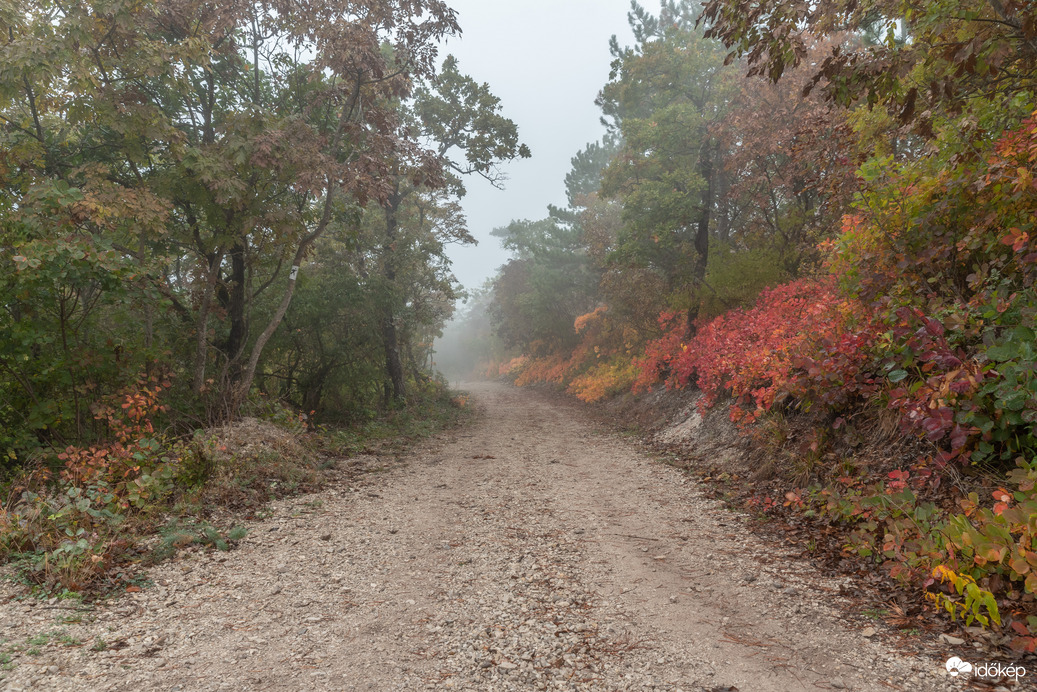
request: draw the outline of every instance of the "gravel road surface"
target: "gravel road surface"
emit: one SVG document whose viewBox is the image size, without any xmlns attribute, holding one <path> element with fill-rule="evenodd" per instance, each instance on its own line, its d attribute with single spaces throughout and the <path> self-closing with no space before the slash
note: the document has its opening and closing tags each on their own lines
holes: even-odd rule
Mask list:
<svg viewBox="0 0 1037 692">
<path fill-rule="evenodd" d="M 81 614 L 64 602 L 7 601 L 17 587 L 0 583 L 0 638 L 24 650 L 14 653 L 0 690 L 592 690 L 779 691 L 831 689 L 868 690 L 962 690 L 965 686 L 945 673 L 941 659 L 897 653 L 895 639 L 859 625 L 841 609 L 839 592 L 853 583 L 818 577 L 810 566 L 747 533 L 740 518 L 705 497 L 691 480 L 644 454 L 635 441 L 602 430 L 573 407 L 550 402 L 532 392 L 491 383 L 470 386 L 479 413 L 475 421 L 397 459 L 372 457 L 339 463 L 365 466 L 364 483 L 349 485 L 349 473 L 320 493 L 278 502 L 232 553 L 194 552 L 151 570 L 154 585 Z"/>
</svg>

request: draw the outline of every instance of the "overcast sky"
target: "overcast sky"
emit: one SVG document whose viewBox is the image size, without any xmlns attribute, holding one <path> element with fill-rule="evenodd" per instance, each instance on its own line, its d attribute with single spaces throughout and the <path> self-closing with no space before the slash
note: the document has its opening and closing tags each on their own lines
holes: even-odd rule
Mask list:
<svg viewBox="0 0 1037 692">
<path fill-rule="evenodd" d="M 447 0 L 457 12 L 464 35 L 448 42 L 443 51 L 457 56 L 461 70 L 481 82 L 487 82 L 502 101 L 503 114 L 518 123 L 520 139 L 531 147 L 533 157 L 505 167 L 509 177 L 504 191 L 496 190 L 481 180 L 467 181 L 468 195 L 463 201 L 472 234 L 480 241 L 477 248 L 450 247 L 449 254 L 454 262 L 454 273 L 467 288 L 477 288 L 509 258 L 489 231 L 520 218 L 544 218 L 548 204 L 565 204 L 564 177 L 569 170 L 571 157 L 589 142 L 599 139 L 603 133 L 594 99 L 607 80 L 610 67 L 609 38 L 617 34 L 622 45 L 633 43 L 626 20 L 630 0 Z M 657 9 L 655 1 L 643 3 L 650 11 Z"/>
</svg>

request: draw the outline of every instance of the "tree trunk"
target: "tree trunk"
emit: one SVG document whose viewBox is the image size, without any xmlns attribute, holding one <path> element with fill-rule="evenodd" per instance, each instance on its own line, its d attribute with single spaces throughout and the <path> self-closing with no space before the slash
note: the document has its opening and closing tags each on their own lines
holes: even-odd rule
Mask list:
<svg viewBox="0 0 1037 692">
<path fill-rule="evenodd" d="M 246 281 L 245 248 L 241 243 L 236 243 L 230 249 L 228 255 L 231 262 L 230 286 L 228 292 L 228 303 L 226 307 L 229 324 L 229 332 L 223 348 L 227 361 L 229 380 L 235 382 L 240 374 L 239 360 L 245 347 L 248 331 L 246 320 Z"/>
<path fill-rule="evenodd" d="M 212 301 L 217 283 L 216 273 L 222 256 L 216 253 L 210 262 L 205 279 L 206 289 L 203 294 L 196 322 L 196 344 L 193 368 L 193 379 L 192 390 L 196 395 L 200 395 L 205 384 L 206 363 L 208 352 L 208 327 Z"/>
<path fill-rule="evenodd" d="M 306 414 L 317 411 L 321 409 L 325 386 L 333 366 L 326 366 L 321 368 L 311 377 L 306 379 L 305 383 L 300 383 L 302 408 Z"/>
<path fill-rule="evenodd" d="M 387 292 L 381 324 L 386 366 L 386 373 L 392 388 L 392 400 L 397 403 L 403 402 L 406 395 L 406 384 L 394 311 L 396 280 L 396 245 L 398 230 L 398 213 L 403 197 L 397 183 L 397 188 L 387 201 L 385 212 L 385 243 L 383 247 L 383 275 L 386 281 Z"/>
<path fill-rule="evenodd" d="M 709 232 L 715 192 L 715 188 L 712 144 L 708 140 L 704 143 L 702 153 L 700 157 L 700 174 L 707 183 L 700 208 L 694 245 L 697 255 L 694 276 L 697 283 L 705 280 L 709 254 Z"/>
<path fill-rule="evenodd" d="M 722 165 L 719 171 L 714 172 L 716 183 L 717 213 L 715 234 L 719 242 L 724 245 L 729 244 L 731 229 L 731 204 L 729 196 L 730 182 L 729 176 Z"/>
<path fill-rule="evenodd" d="M 300 266 L 313 242 L 319 237 L 326 227 L 330 214 L 330 199 L 334 190 L 329 190 L 324 217 L 316 230 L 302 239 L 295 254 L 287 288 L 277 309 L 253 346 L 249 359 L 236 381 L 232 383 L 230 409 L 233 416 L 245 401 L 255 376 L 257 366 L 263 350 L 283 319 L 293 298 Z"/>
<path fill-rule="evenodd" d="M 697 289 L 705 284 L 709 255 L 710 223 L 715 193 L 713 154 L 713 147 L 706 134 L 700 156 L 700 174 L 706 182 L 706 189 L 703 195 L 697 223 L 694 245 L 696 252 L 696 258 L 693 274 L 695 286 L 687 314 L 687 338 L 693 337 L 695 330 L 695 323 L 701 307 L 701 298 Z"/>
<path fill-rule="evenodd" d="M 382 333 L 386 359 L 386 370 L 392 390 L 392 400 L 397 403 L 402 402 L 406 395 L 406 387 L 405 378 L 395 320 L 390 314 L 383 318 L 382 325 Z"/>
<path fill-rule="evenodd" d="M 246 399 L 254 379 L 259 360 L 266 345 L 281 323 L 291 303 L 296 285 L 298 272 L 303 261 L 313 243 L 323 234 L 331 220 L 333 211 L 333 205 L 338 187 L 338 181 L 329 174 L 321 218 L 314 230 L 302 238 L 294 256 L 288 283 L 280 304 L 253 346 L 247 363 L 242 371 L 237 383 L 232 388 L 231 413 L 235 414 Z M 329 151 L 336 152 L 342 138 L 345 126 L 359 101 L 360 86 L 358 82 L 348 103 L 344 106 L 340 114 L 336 130 L 329 147 Z"/>
</svg>

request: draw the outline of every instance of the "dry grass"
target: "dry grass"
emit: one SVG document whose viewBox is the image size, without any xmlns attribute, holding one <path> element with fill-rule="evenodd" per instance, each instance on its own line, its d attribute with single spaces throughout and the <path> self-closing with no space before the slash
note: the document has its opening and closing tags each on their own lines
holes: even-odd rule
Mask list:
<svg viewBox="0 0 1037 692">
<path fill-rule="evenodd" d="M 208 475 L 197 499 L 202 506 L 232 509 L 254 509 L 270 499 L 294 492 L 314 490 L 322 483 L 319 459 L 315 451 L 301 435 L 272 423 L 253 418 L 244 419 L 213 430 L 209 434 L 211 454 Z"/>
</svg>

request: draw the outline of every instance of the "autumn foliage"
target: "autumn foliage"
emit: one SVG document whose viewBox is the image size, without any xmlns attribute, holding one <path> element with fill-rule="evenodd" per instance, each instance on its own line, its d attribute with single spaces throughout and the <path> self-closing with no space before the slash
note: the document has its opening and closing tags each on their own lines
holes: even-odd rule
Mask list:
<svg viewBox="0 0 1037 692">
<path fill-rule="evenodd" d="M 766 473 L 747 482 L 753 510 L 796 513 L 826 536 L 838 534 L 840 564 L 855 558 L 918 590 L 918 599 L 968 623 L 1003 629 L 1019 651 L 1037 651 L 1037 549 L 1033 524 L 1037 501 L 1037 108 L 1033 95 L 1037 42 L 1034 4 L 1020 1 L 849 5 L 711 0 L 707 3 L 663 2 L 657 15 L 635 1 L 628 16 L 634 45 L 611 44 L 612 71 L 598 98 L 608 135 L 578 153 L 565 183 L 569 205 L 541 223 L 517 222 L 511 227 L 540 229 L 492 286 L 497 332 L 511 361 L 500 369 L 519 385 L 552 382 L 585 401 L 660 387 L 699 390 L 701 407 L 723 407 L 752 442 Z"/>
<path fill-rule="evenodd" d="M 858 171 L 865 190 L 832 235 L 817 248 L 824 260 L 821 271 L 762 290 L 751 304 L 689 322 L 689 310 L 662 310 L 654 336 L 635 331 L 618 340 L 622 321 L 605 306 L 576 320 L 577 346 L 516 361 L 508 368 L 518 384 L 555 381 L 586 402 L 629 389 L 639 393 L 661 384 L 674 389 L 694 387 L 702 392 L 701 407 L 724 404 L 747 435 L 765 436 L 774 417 L 809 413 L 812 458 L 836 457 L 828 447 L 861 416 L 893 418 L 903 439 L 916 441 L 915 456 L 879 473 L 814 466 L 807 484 L 778 497 L 757 497 L 755 507 L 798 511 L 839 523 L 846 532 L 845 552 L 882 565 L 890 576 L 923 589 L 926 601 L 966 623 L 1007 628 L 1017 650 L 1037 650 L 1037 612 L 1018 603 L 1019 593 L 1030 604 L 1037 595 L 1037 535 L 1032 524 L 1037 508 L 1037 335 L 1034 330 L 1037 311 L 1037 112 L 989 143 L 981 156 L 964 156 L 953 147 L 909 163 L 877 156 Z M 948 478 L 972 475 L 977 468 L 1001 475 L 999 488 L 956 494 L 948 491 Z"/>
<path fill-rule="evenodd" d="M 687 338 L 688 328 L 685 316 L 666 312 L 659 320 L 665 336 L 648 344 L 645 357 L 638 361 L 640 375 L 636 384 L 639 389 L 645 389 L 662 379 L 670 387 L 696 386 L 705 393 L 704 406 L 711 406 L 721 396 L 732 396 L 732 419 L 750 421 L 772 408 L 776 401 L 795 394 L 823 396 L 831 385 L 823 386 L 819 380 L 825 377 L 837 377 L 841 381 L 857 378 L 864 363 L 867 343 L 873 330 L 859 323 L 866 322 L 864 309 L 858 301 L 840 296 L 833 278 L 803 279 L 772 289 L 764 290 L 752 308 L 731 310 L 695 329 L 693 337 Z"/>
<path fill-rule="evenodd" d="M 449 243 L 472 243 L 459 203 L 467 174 L 503 185 L 498 163 L 531 155 L 490 87 L 465 75 L 456 59 L 440 52 L 445 39 L 460 32 L 456 12 L 440 0 L 330 0 L 302 5 L 275 1 L 197 3 L 159 0 L 124 2 L 12 0 L 0 8 L 0 379 L 0 559 L 40 591 L 95 588 L 109 576 L 124 579 L 146 551 L 143 538 L 214 508 L 249 510 L 279 488 L 297 488 L 318 475 L 305 453 L 223 455 L 208 431 L 246 418 L 265 418 L 298 433 L 315 419 L 351 430 L 412 415 L 433 427 L 455 409 L 432 373 L 432 346 L 462 292 L 446 256 Z M 206 527 L 201 543 L 223 549 L 230 544 Z"/>
<path fill-rule="evenodd" d="M 607 308 L 600 307 L 575 319 L 573 330 L 580 337 L 577 346 L 567 353 L 551 353 L 543 356 L 518 358 L 505 365 L 501 372 L 512 377 L 516 385 L 521 386 L 534 383 L 551 383 L 564 385 L 569 393 L 588 403 L 629 390 L 637 375 L 637 368 L 631 357 L 638 339 L 636 332 L 618 325 L 608 314 Z"/>
</svg>

